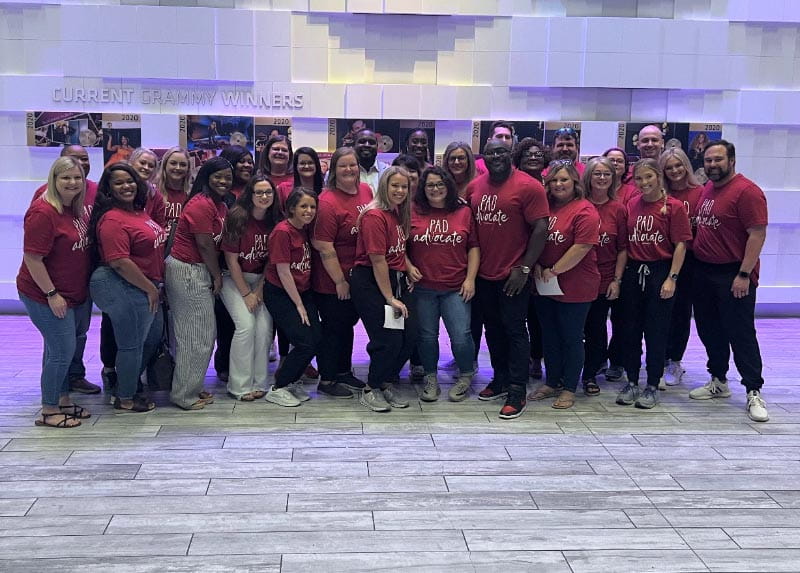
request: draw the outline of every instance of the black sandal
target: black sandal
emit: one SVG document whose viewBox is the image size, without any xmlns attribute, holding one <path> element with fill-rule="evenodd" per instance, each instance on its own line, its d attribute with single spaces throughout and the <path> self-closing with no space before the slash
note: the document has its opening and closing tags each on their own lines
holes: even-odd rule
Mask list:
<svg viewBox="0 0 800 573">
<path fill-rule="evenodd" d="M 87 419 L 91 417 L 91 414 L 84 408 L 76 404 L 69 404 L 71 405 L 58 406 L 61 412 L 71 417 L 79 419 Z"/>
<path fill-rule="evenodd" d="M 114 403 L 114 409 L 116 413 L 142 413 L 151 411 L 154 409 L 154 405 L 141 400 L 133 399 L 133 405 L 129 408 L 125 408 L 121 406 L 121 400 L 117 397 Z"/>
<path fill-rule="evenodd" d="M 595 379 L 590 379 L 588 380 L 584 380 L 583 383 L 584 394 L 588 396 L 596 395 L 600 393 L 601 390 Z"/>
<path fill-rule="evenodd" d="M 42 413 L 42 419 L 35 420 L 35 426 L 44 426 L 58 428 L 71 428 L 80 426 L 82 422 L 74 417 L 65 413 Z M 54 416 L 58 416 L 63 417 L 60 422 L 55 423 L 51 423 L 47 420 Z M 67 420 L 74 420 L 78 423 L 71 425 L 67 424 Z"/>
</svg>

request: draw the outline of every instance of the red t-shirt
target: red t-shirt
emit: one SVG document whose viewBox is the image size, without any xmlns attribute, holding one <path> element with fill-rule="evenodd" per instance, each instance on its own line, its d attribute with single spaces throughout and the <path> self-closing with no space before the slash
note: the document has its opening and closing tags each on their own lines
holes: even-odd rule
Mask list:
<svg viewBox="0 0 800 573">
<path fill-rule="evenodd" d="M 438 290 L 459 290 L 466 277 L 469 250 L 478 246 L 477 231 L 471 209 L 466 205 L 460 204 L 453 212 L 432 208 L 428 214 L 420 213 L 415 204 L 412 213 L 411 228 L 408 241 L 409 258 L 422 274 L 422 278 L 418 284 L 423 287 Z"/>
<path fill-rule="evenodd" d="M 171 253 L 172 257 L 182 262 L 195 264 L 203 262 L 195 240 L 194 234 L 206 234 L 211 235 L 217 248 L 219 248 L 224 220 L 227 213 L 227 207 L 223 201 L 216 202 L 211 198 L 202 194 L 196 195 L 184 205 L 178 224 Z"/>
<path fill-rule="evenodd" d="M 54 287 L 71 308 L 84 303 L 88 296 L 88 286 L 91 266 L 88 233 L 88 216 L 74 219 L 71 208 L 65 207 L 60 215 L 53 206 L 43 200 L 34 202 L 25 214 L 23 227 L 24 229 L 23 252 L 43 256 L 44 263 Z M 18 291 L 25 296 L 42 304 L 47 304 L 47 298 L 34 281 L 27 266 L 23 261 L 16 279 Z"/>
<path fill-rule="evenodd" d="M 690 223 L 693 233 L 696 231 L 696 213 L 698 201 L 703 190 L 703 186 L 698 186 L 694 187 L 688 187 L 682 190 L 673 191 L 669 192 L 671 196 L 683 202 L 687 213 L 689 216 Z M 693 241 L 691 240 L 687 242 L 687 249 L 693 249 Z"/>
<path fill-rule="evenodd" d="M 393 270 L 406 271 L 405 254 L 407 238 L 395 211 L 387 211 L 374 208 L 365 212 L 360 219 L 354 266 L 373 266 L 368 255 L 384 255 L 389 268 Z"/>
<path fill-rule="evenodd" d="M 576 199 L 562 206 L 551 205 L 550 210 L 547 239 L 538 263 L 544 268 L 552 267 L 574 244 L 583 244 L 598 245 L 600 216 L 592 203 L 584 199 Z M 573 303 L 594 301 L 598 295 L 600 276 L 597 266 L 597 256 L 596 249 L 592 248 L 575 267 L 558 275 L 558 282 L 564 294 L 549 297 L 557 301 Z"/>
<path fill-rule="evenodd" d="M 166 209 L 166 202 L 160 192 L 156 189 L 148 185 L 149 189 L 145 206 L 145 211 L 150 217 L 154 221 L 161 227 L 165 228 L 167 224 Z"/>
<path fill-rule="evenodd" d="M 287 199 L 291 192 L 294 188 L 294 182 L 292 177 L 292 180 L 283 182 L 279 185 L 276 184 L 277 192 L 277 198 L 282 209 L 284 209 Z"/>
<path fill-rule="evenodd" d="M 513 169 L 509 178 L 501 184 L 491 183 L 488 174 L 477 177 L 467 187 L 465 194 L 476 220 L 479 243 L 481 250 L 481 260 L 478 276 L 488 280 L 501 280 L 508 277 L 513 267 L 519 264 L 527 248 L 532 224 L 538 219 L 547 217 L 549 213 L 548 203 L 545 191 L 541 183 L 517 169 Z"/>
<path fill-rule="evenodd" d="M 266 221 L 256 219 L 250 216 L 243 232 L 238 241 L 234 243 L 223 241 L 221 247 L 222 251 L 237 254 L 240 267 L 243 272 L 259 274 L 263 273 L 267 261 L 269 230 Z"/>
<path fill-rule="evenodd" d="M 96 198 L 98 187 L 97 183 L 87 179 L 86 182 L 86 191 L 84 201 L 84 207 L 87 218 L 90 217 L 93 206 Z M 46 183 L 36 189 L 31 200 L 31 204 L 43 194 L 47 190 L 47 185 Z"/>
<path fill-rule="evenodd" d="M 700 261 L 715 264 L 741 262 L 744 257 L 749 228 L 768 224 L 768 215 L 766 199 L 762 190 L 753 182 L 740 174 L 736 174 L 732 180 L 720 188 L 714 187 L 712 181 L 707 183 L 699 199 L 696 212 L 697 218 L 697 232 L 694 242 L 694 253 Z M 758 285 L 758 263 L 750 274 L 754 284 Z"/>
<path fill-rule="evenodd" d="M 582 177 L 586 169 L 586 165 L 580 161 L 576 160 L 573 165 L 580 176 Z M 549 167 L 545 167 L 542 172 L 542 177 L 546 176 L 549 170 Z"/>
<path fill-rule="evenodd" d="M 676 199 L 672 197 L 667 196 L 667 214 L 662 214 L 661 210 L 664 205 L 664 200 L 646 203 L 641 194 L 631 199 L 627 206 L 628 213 L 627 218 L 628 248 L 629 257 L 635 261 L 652 262 L 672 259 L 675 244 L 682 241 L 687 243 L 692 237 L 690 223 L 682 201 Z"/>
<path fill-rule="evenodd" d="M 598 245 L 596 249 L 597 257 L 597 265 L 601 278 L 599 289 L 599 294 L 605 294 L 609 285 L 614 279 L 618 254 L 627 247 L 627 212 L 625 206 L 617 200 L 610 200 L 595 207 L 600 217 L 600 233 Z"/>
<path fill-rule="evenodd" d="M 181 214 L 183 206 L 186 202 L 188 198 L 188 194 L 184 191 L 167 188 L 167 195 L 165 209 L 165 215 L 168 225 L 171 225 L 178 220 Z"/>
<path fill-rule="evenodd" d="M 318 212 L 311 235 L 314 240 L 333 243 L 345 278 L 348 278 L 355 261 L 358 229 L 357 221 L 358 216 L 373 199 L 371 188 L 365 183 L 361 183 L 356 194 L 351 195 L 337 189 L 329 189 L 320 195 L 319 200 Z M 315 292 L 330 294 L 336 294 L 335 285 L 323 265 L 318 252 L 312 249 L 312 285 Z"/>
<path fill-rule="evenodd" d="M 269 237 L 268 244 L 269 259 L 265 272 L 266 280 L 275 286 L 284 288 L 277 273 L 277 263 L 288 263 L 298 292 L 305 292 L 311 287 L 311 269 L 310 246 L 307 229 L 298 230 L 287 219 L 277 224 Z"/>
<path fill-rule="evenodd" d="M 125 258 L 129 259 L 136 264 L 147 278 L 159 282 L 164 278 L 164 246 L 167 235 L 163 228 L 144 211 L 128 211 L 117 208 L 113 208 L 102 216 L 97 225 L 98 244 L 101 260 L 106 263 Z"/>
<path fill-rule="evenodd" d="M 244 189 L 245 185 L 233 185 L 230 190 L 230 193 L 237 199 L 240 197 Z"/>
<path fill-rule="evenodd" d="M 622 183 L 620 187 L 616 193 L 616 200 L 621 202 L 623 205 L 627 205 L 631 198 L 640 194 L 639 190 L 634 184 L 630 183 Z"/>
</svg>

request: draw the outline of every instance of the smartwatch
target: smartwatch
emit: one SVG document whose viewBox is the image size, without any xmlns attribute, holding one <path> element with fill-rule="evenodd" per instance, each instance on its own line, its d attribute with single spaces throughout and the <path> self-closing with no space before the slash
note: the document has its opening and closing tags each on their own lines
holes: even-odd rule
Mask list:
<svg viewBox="0 0 800 573">
<path fill-rule="evenodd" d="M 677 273 L 671 273 L 668 277 L 674 281 L 677 281 L 679 277 L 679 274 Z"/>
<path fill-rule="evenodd" d="M 47 298 L 51 298 L 57 294 L 58 294 L 56 289 L 54 287 L 53 289 L 45 293 L 45 295 Z"/>
<path fill-rule="evenodd" d="M 529 274 L 531 269 L 530 268 L 529 266 L 521 265 L 518 266 L 518 267 L 524 275 L 525 274 Z"/>
<path fill-rule="evenodd" d="M 737 276 L 740 278 L 747 279 L 750 277 L 750 273 L 740 270 L 739 272 L 738 270 Z"/>
</svg>

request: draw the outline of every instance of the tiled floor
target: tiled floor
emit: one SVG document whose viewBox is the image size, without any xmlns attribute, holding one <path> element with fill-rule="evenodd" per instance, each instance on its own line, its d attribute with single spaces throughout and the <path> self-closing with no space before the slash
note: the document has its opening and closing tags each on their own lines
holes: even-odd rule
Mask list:
<svg viewBox="0 0 800 573">
<path fill-rule="evenodd" d="M 316 398 L 296 409 L 232 401 L 213 376 L 206 383 L 217 395 L 216 403 L 201 412 L 183 412 L 169 406 L 161 395 L 158 410 L 146 415 L 115 415 L 99 396 L 77 398 L 95 413 L 81 428 L 68 430 L 33 427 L 39 401 L 40 338 L 25 317 L 1 317 L 0 326 L 4 358 L 0 368 L 0 571 L 176 571 L 329 572 L 342 571 L 485 572 L 800 571 L 800 396 L 796 388 L 798 320 L 759 320 L 770 422 L 758 425 L 745 417 L 743 388 L 733 383 L 734 397 L 723 401 L 690 402 L 686 391 L 706 380 L 699 343 L 692 337 L 686 382 L 661 394 L 662 404 L 650 412 L 615 405 L 612 386 L 593 399 L 581 395 L 571 411 L 555 411 L 546 403 L 532 403 L 522 419 L 499 421 L 499 402 L 420 403 L 386 414 L 369 413 L 356 402 Z M 91 380 L 98 381 L 97 319 L 86 352 Z M 488 358 L 483 352 L 476 390 L 489 380 Z M 367 357 L 360 351 L 357 372 L 364 374 Z M 415 398 L 419 388 L 404 384 L 404 391 Z"/>
</svg>

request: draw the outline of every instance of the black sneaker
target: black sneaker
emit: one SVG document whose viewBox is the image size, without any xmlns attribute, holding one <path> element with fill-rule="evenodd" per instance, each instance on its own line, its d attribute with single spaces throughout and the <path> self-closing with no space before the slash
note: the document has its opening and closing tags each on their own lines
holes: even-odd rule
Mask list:
<svg viewBox="0 0 800 573">
<path fill-rule="evenodd" d="M 317 387 L 317 391 L 337 399 L 348 399 L 353 397 L 353 395 L 349 388 L 337 382 L 327 384 L 319 383 Z"/>
<path fill-rule="evenodd" d="M 516 391 L 509 391 L 507 395 L 506 402 L 499 414 L 499 419 L 513 419 L 522 415 L 526 408 L 526 395 L 524 391 L 520 392 L 515 390 Z"/>
<path fill-rule="evenodd" d="M 624 374 L 624 370 L 622 366 L 610 365 L 605 371 L 605 380 L 611 382 L 618 381 L 622 378 Z"/>
<path fill-rule="evenodd" d="M 356 377 L 351 370 L 351 372 L 341 374 L 337 374 L 335 382 L 348 388 L 354 391 L 358 391 L 363 390 L 366 386 L 365 382 Z"/>
<path fill-rule="evenodd" d="M 86 394 L 97 394 L 101 392 L 101 387 L 90 382 L 84 377 L 69 379 L 69 387 L 71 392 L 76 392 Z"/>
<path fill-rule="evenodd" d="M 478 399 L 484 401 L 488 401 L 503 398 L 508 394 L 507 390 L 503 388 L 502 383 L 495 380 L 493 380 L 478 394 Z"/>
</svg>

